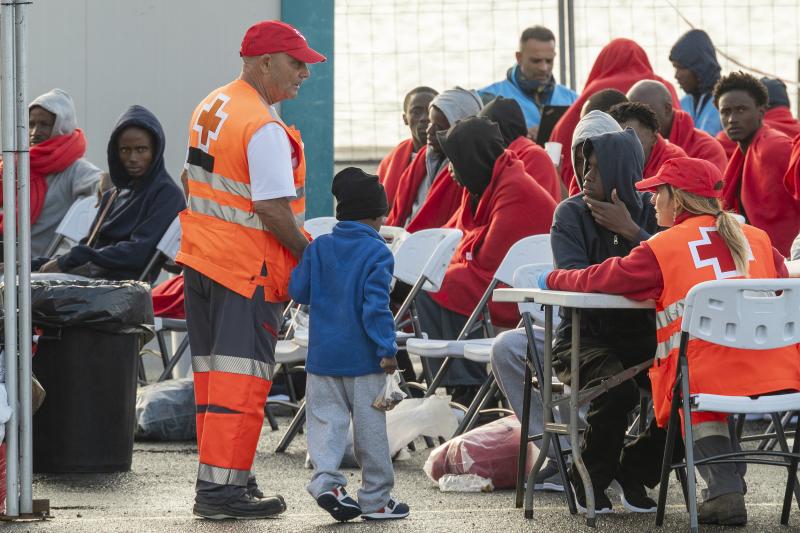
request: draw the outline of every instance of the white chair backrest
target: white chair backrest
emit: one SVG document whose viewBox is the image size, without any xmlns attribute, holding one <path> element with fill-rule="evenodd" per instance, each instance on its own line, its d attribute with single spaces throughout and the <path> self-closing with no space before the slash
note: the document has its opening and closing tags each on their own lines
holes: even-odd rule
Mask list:
<svg viewBox="0 0 800 533">
<path fill-rule="evenodd" d="M 686 296 L 682 322 L 682 330 L 699 339 L 724 346 L 747 349 L 762 350 L 800 343 L 800 279 L 730 279 L 703 282 L 692 288 Z"/>
<path fill-rule="evenodd" d="M 393 254 L 395 254 L 404 240 L 408 237 L 409 233 L 402 227 L 390 226 L 381 226 L 379 234 L 386 240 L 386 242 Z"/>
<path fill-rule="evenodd" d="M 550 263 L 539 263 L 524 265 L 516 269 L 513 276 L 513 283 L 510 285 L 515 288 L 536 288 L 538 285 L 538 277 L 543 272 L 552 270 L 554 266 Z M 543 308 L 540 304 L 532 303 L 522 303 L 517 305 L 521 313 L 529 312 L 535 324 L 542 326 L 545 324 L 545 313 Z M 558 315 L 558 306 L 553 306 L 553 323 L 554 327 L 560 323 L 560 319 Z"/>
<path fill-rule="evenodd" d="M 412 286 L 424 273 L 429 281 L 422 287 L 427 291 L 438 291 L 453 254 L 461 239 L 462 233 L 459 229 L 427 229 L 410 234 L 401 244 L 395 255 L 394 277 Z"/>
<path fill-rule="evenodd" d="M 87 236 L 91 228 L 91 225 L 97 213 L 97 200 L 96 196 L 92 195 L 77 200 L 71 205 L 64 217 L 58 225 L 56 229 L 56 233 L 68 239 L 74 243 L 78 243 L 81 239 Z"/>
<path fill-rule="evenodd" d="M 166 231 L 157 245 L 157 249 L 163 253 L 167 257 L 171 260 L 174 260 L 180 248 L 181 231 L 180 218 L 176 217 Z"/>
<path fill-rule="evenodd" d="M 303 224 L 305 231 L 309 233 L 313 239 L 315 239 L 322 235 L 329 234 L 338 221 L 335 217 L 327 216 L 323 217 L 319 217 L 307 220 Z"/>
<path fill-rule="evenodd" d="M 514 282 L 515 272 L 520 266 L 531 264 L 548 263 L 552 265 L 553 260 L 549 234 L 540 234 L 526 237 L 518 241 L 509 249 L 493 277 L 510 286 L 515 286 Z"/>
</svg>

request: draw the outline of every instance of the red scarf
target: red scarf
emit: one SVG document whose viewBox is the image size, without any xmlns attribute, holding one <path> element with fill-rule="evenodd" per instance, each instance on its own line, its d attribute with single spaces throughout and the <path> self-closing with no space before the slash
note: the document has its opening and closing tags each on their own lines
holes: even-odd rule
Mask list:
<svg viewBox="0 0 800 533">
<path fill-rule="evenodd" d="M 427 172 L 425 163 L 426 159 L 427 145 L 418 151 L 411 163 L 402 173 L 395 190 L 394 200 L 392 201 L 390 212 L 387 218 L 386 225 L 404 227 L 406 221 L 411 213 L 419 188 Z"/>
<path fill-rule="evenodd" d="M 393 204 L 394 198 L 403 173 L 411 162 L 413 150 L 413 139 L 410 138 L 398 144 L 380 163 L 377 170 L 377 174 L 386 191 L 387 199 L 390 206 Z"/>
<path fill-rule="evenodd" d="M 678 146 L 665 141 L 661 135 L 657 133 L 657 139 L 645 164 L 643 174 L 643 179 L 654 176 L 658 171 L 663 163 L 668 160 L 680 157 L 686 157 L 686 152 Z"/>
<path fill-rule="evenodd" d="M 724 173 L 728 161 L 728 157 L 719 142 L 707 133 L 695 127 L 692 117 L 687 112 L 678 109 L 673 111 L 673 119 L 669 139 L 670 143 L 683 149 L 689 157 L 707 160 L 719 168 Z"/>
<path fill-rule="evenodd" d="M 573 103 L 556 125 L 549 139 L 562 144 L 561 180 L 567 186 L 574 175 L 571 159 L 571 149 L 573 132 L 580 118 L 580 112 L 586 100 L 593 94 L 601 90 L 611 88 L 626 92 L 638 81 L 646 79 L 659 81 L 663 83 L 671 93 L 674 109 L 680 109 L 680 103 L 673 87 L 669 82 L 654 73 L 646 53 L 636 42 L 629 39 L 619 38 L 613 40 L 601 50 L 596 59 L 579 98 Z"/>
<path fill-rule="evenodd" d="M 800 204 L 793 196 L 794 189 L 786 187 L 785 182 L 792 152 L 792 142 L 786 135 L 767 126 L 762 126 L 756 133 L 746 153 L 742 153 L 740 149 L 735 150 L 724 173 L 723 204 L 725 209 L 735 211 L 745 215 L 749 223 L 765 231 L 769 236 L 774 247 L 784 256 L 788 256 L 792 242 L 800 229 Z"/>
<path fill-rule="evenodd" d="M 84 155 L 86 150 L 86 139 L 81 129 L 76 129 L 70 134 L 53 137 L 39 144 L 32 146 L 30 150 L 30 205 L 31 225 L 37 220 L 43 207 L 47 191 L 47 185 L 46 176 L 63 171 Z M 3 164 L 0 160 L 0 187 L 2 187 L 2 174 Z M 0 232 L 3 227 L 3 215 L 0 214 Z M 0 198 L 0 206 L 2 206 L 2 198 Z"/>
<path fill-rule="evenodd" d="M 464 188 L 454 180 L 448 166 L 446 166 L 437 174 L 423 203 L 406 228 L 411 233 L 425 229 L 444 227 L 460 206 L 462 193 Z"/>
<path fill-rule="evenodd" d="M 526 172 L 541 186 L 550 194 L 557 203 L 561 201 L 562 197 L 561 192 L 561 185 L 556 168 L 553 164 L 552 160 L 545 150 L 525 136 L 521 136 L 516 139 L 508 146 L 508 150 L 512 151 L 523 163 Z"/>
<path fill-rule="evenodd" d="M 430 296 L 442 306 L 465 316 L 469 315 L 477 304 L 511 246 L 524 237 L 537 234 L 549 233 L 556 204 L 548 192 L 532 179 L 525 171 L 524 165 L 511 151 L 507 150 L 495 161 L 491 180 L 475 208 L 470 193 L 462 188 L 461 205 L 445 226 L 462 230 L 464 234 L 448 268 L 440 291 Z M 506 327 L 513 327 L 519 320 L 519 311 L 515 305 L 490 303 L 493 323 Z"/>
<path fill-rule="evenodd" d="M 716 135 L 716 139 L 723 148 L 729 161 L 738 147 L 736 143 L 730 140 L 724 130 L 722 130 Z"/>
</svg>

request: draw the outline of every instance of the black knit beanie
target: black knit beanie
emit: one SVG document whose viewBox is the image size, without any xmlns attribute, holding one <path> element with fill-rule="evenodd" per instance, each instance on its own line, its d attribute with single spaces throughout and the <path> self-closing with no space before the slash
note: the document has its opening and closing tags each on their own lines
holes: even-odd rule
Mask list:
<svg viewBox="0 0 800 533">
<path fill-rule="evenodd" d="M 332 193 L 337 198 L 336 218 L 341 221 L 349 221 L 375 218 L 386 215 L 388 211 L 387 197 L 383 186 L 379 182 L 377 176 L 368 174 L 359 168 L 347 167 L 335 175 L 332 184 Z"/>
</svg>

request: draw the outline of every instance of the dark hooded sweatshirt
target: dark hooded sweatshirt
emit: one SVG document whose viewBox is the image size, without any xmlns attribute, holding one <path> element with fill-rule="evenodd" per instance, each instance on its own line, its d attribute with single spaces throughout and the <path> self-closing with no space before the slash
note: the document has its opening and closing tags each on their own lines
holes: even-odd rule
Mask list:
<svg viewBox="0 0 800 533">
<path fill-rule="evenodd" d="M 574 195 L 561 203 L 556 209 L 551 230 L 551 241 L 554 257 L 555 267 L 559 269 L 581 269 L 601 262 L 610 257 L 624 257 L 643 240 L 657 231 L 655 210 L 650 201 L 652 194 L 635 191 L 634 184 L 642 177 L 644 158 L 642 146 L 633 130 L 629 128 L 624 131 L 608 133 L 588 138 L 584 145 L 584 154 L 587 160 L 592 152 L 596 153 L 606 201 L 610 201 L 611 190 L 616 189 L 618 197 L 627 207 L 634 222 L 643 230 L 636 242 L 630 242 L 596 223 L 581 194 Z M 655 348 L 654 334 L 655 330 L 654 313 L 649 310 L 583 310 L 581 322 L 581 344 L 608 342 L 619 338 L 652 337 Z M 560 310 L 561 322 L 556 333 L 554 348 L 556 352 L 568 349 L 571 341 L 571 319 L 566 310 Z"/>
<path fill-rule="evenodd" d="M 697 99 L 701 94 L 711 93 L 715 84 L 720 78 L 721 68 L 717 60 L 715 48 L 709 36 L 702 30 L 693 29 L 681 36 L 671 50 L 669 58 L 685 67 L 694 74 L 698 81 L 698 93 L 694 95 Z"/>
<path fill-rule="evenodd" d="M 116 280 L 138 278 L 155 252 L 157 244 L 171 223 L 186 206 L 183 193 L 165 169 L 164 157 L 165 137 L 162 127 L 157 118 L 145 108 L 137 105 L 129 108 L 120 118 L 111 135 L 107 148 L 109 172 L 115 188 L 106 192 L 101 199 L 97 217 L 92 224 L 93 229 L 108 204 L 112 203 L 91 247 L 86 245 L 87 237 L 57 260 L 60 269 L 65 272 L 91 261 L 107 271 L 102 278 Z M 132 126 L 140 127 L 150 132 L 155 146 L 153 161 L 150 167 L 141 178 L 133 179 L 128 175 L 118 155 L 117 142 L 122 130 Z M 152 283 L 160 271 L 155 268 L 147 281 Z"/>
</svg>

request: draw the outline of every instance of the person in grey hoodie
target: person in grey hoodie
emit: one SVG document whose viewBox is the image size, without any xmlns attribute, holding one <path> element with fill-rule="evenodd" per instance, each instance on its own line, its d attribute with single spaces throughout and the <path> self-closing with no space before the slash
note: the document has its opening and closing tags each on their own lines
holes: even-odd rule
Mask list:
<svg viewBox="0 0 800 533">
<path fill-rule="evenodd" d="M 683 110 L 690 114 L 697 128 L 707 132 L 712 136 L 716 136 L 722 129 L 719 113 L 714 103 L 712 93 L 714 87 L 720 78 L 721 68 L 718 62 L 714 45 L 707 33 L 698 29 L 692 29 L 681 36 L 671 49 L 669 58 L 675 70 L 675 78 L 681 88 L 687 94 L 679 101 Z"/>
<path fill-rule="evenodd" d="M 43 206 L 38 217 L 31 225 L 31 257 L 43 256 L 58 226 L 71 205 L 80 198 L 92 195 L 96 190 L 102 171 L 81 155 L 62 170 L 46 175 L 47 190 Z M 56 88 L 37 97 L 29 104 L 29 121 L 30 143 L 32 147 L 58 136 L 65 136 L 77 133 L 83 138 L 83 134 L 77 126 L 75 105 L 69 94 L 61 89 Z"/>
</svg>

